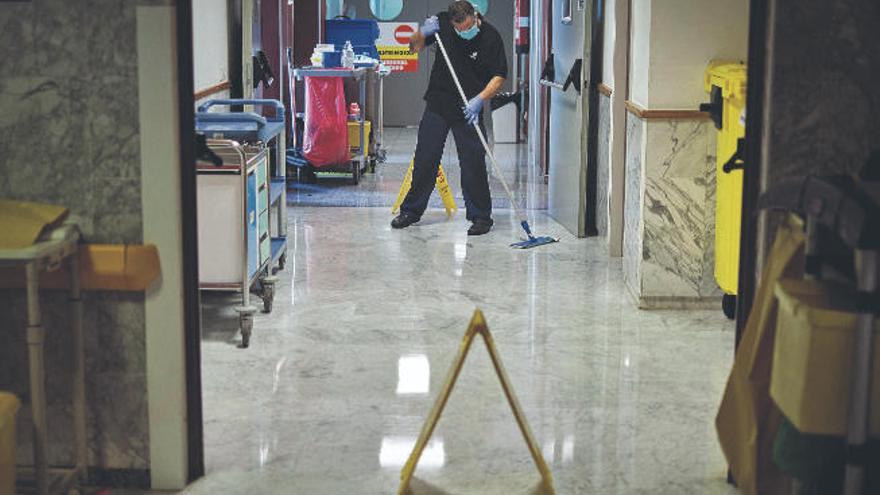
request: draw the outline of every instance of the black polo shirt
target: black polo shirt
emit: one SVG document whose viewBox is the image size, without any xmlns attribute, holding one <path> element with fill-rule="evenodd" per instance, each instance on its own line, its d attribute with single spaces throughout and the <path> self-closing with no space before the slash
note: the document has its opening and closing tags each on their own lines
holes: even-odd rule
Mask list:
<svg viewBox="0 0 880 495">
<path fill-rule="evenodd" d="M 458 36 L 447 12 L 437 14 L 440 26 L 439 33 L 466 95 L 469 100 L 482 91 L 493 77 L 498 76 L 506 78 L 508 70 L 504 46 L 500 33 L 482 17 L 478 35 L 471 40 L 465 40 Z M 451 76 L 439 47 L 437 47 L 427 90 L 424 96 L 428 109 L 443 116 L 450 124 L 464 119 L 462 108 L 464 104 Z M 435 43 L 436 34 L 426 38 L 426 45 L 431 45 Z"/>
</svg>

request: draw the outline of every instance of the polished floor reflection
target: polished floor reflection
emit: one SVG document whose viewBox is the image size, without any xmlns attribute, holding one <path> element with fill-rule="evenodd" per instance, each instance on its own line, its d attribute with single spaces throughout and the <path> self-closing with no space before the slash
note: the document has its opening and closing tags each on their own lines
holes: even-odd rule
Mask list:
<svg viewBox="0 0 880 495">
<path fill-rule="evenodd" d="M 205 298 L 203 376 L 207 476 L 185 491 L 194 494 L 395 494 L 401 471 L 449 368 L 475 307 L 482 309 L 533 432 L 554 475 L 557 493 L 734 494 L 724 481 L 726 467 L 714 435 L 713 420 L 732 357 L 733 329 L 718 311 L 637 311 L 625 292 L 619 260 L 607 258 L 601 239 L 577 240 L 539 210 L 530 211 L 535 232 L 562 237 L 560 243 L 522 252 L 507 247 L 521 235 L 508 209 L 496 211 L 496 227 L 490 235 L 469 239 L 463 213 L 448 221 L 441 209 L 430 210 L 419 224 L 402 231 L 391 230 L 388 207 L 290 208 L 290 251 L 272 314 L 257 316 L 250 349 L 236 349 L 234 297 L 211 295 Z M 443 416 L 421 459 L 413 486 L 415 494 L 540 494 L 539 478 L 480 339 L 476 340 Z M 401 179 L 388 173 L 363 187 L 384 192 L 372 198 L 395 196 Z M 539 181 L 517 181 L 518 192 L 547 188 Z M 406 159 L 405 145 L 393 151 Z M 506 159 L 512 168 L 523 163 Z"/>
</svg>

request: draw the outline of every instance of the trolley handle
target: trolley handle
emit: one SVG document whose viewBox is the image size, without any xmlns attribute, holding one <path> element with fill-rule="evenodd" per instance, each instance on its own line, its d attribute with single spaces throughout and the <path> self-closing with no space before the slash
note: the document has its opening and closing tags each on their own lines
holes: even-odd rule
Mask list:
<svg viewBox="0 0 880 495">
<path fill-rule="evenodd" d="M 275 116 L 268 119 L 273 122 L 283 122 L 285 119 L 285 110 L 283 105 L 280 101 L 272 99 L 212 99 L 199 106 L 197 110 L 198 113 L 206 113 L 211 107 L 216 106 L 248 105 L 259 106 L 272 106 L 275 110 Z"/>
</svg>

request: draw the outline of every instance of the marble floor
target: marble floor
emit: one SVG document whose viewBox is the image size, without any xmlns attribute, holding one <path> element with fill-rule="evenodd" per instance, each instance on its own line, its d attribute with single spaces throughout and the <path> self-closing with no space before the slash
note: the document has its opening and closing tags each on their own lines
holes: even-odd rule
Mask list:
<svg viewBox="0 0 880 495">
<path fill-rule="evenodd" d="M 626 294 L 619 260 L 606 257 L 602 239 L 575 239 L 537 206 L 529 210 L 535 232 L 562 238 L 560 243 L 525 251 L 507 247 L 521 235 L 509 209 L 495 210 L 496 228 L 488 235 L 469 239 L 463 213 L 448 221 L 442 209 L 430 209 L 419 224 L 402 231 L 391 230 L 388 207 L 298 207 L 295 197 L 291 200 L 289 253 L 272 314 L 258 314 L 250 349 L 238 349 L 233 297 L 213 295 L 204 299 L 203 387 L 207 476 L 184 491 L 189 494 L 396 494 L 400 472 L 452 362 L 473 311 L 483 309 L 515 391 L 550 468 L 559 494 L 735 494 L 724 482 L 726 468 L 712 425 L 732 358 L 733 328 L 718 311 L 638 311 Z M 481 341 L 476 341 L 446 409 L 416 471 L 414 494 L 541 494 L 539 478 Z M 390 173 L 363 183 L 379 198 L 395 196 L 401 175 Z M 509 176 L 526 175 L 522 159 L 504 161 Z M 541 181 L 519 180 L 517 194 L 544 188 Z M 408 162 L 406 135 L 392 153 Z"/>
<path fill-rule="evenodd" d="M 377 165 L 375 173 L 365 175 L 358 186 L 351 185 L 351 174 L 318 174 L 318 182 L 314 184 L 293 183 L 288 194 L 288 203 L 292 206 L 312 206 L 391 207 L 397 197 L 400 186 L 415 149 L 417 130 L 409 128 L 390 128 L 385 131 L 387 158 L 385 162 Z M 518 204 L 529 209 L 545 209 L 547 201 L 546 194 L 547 189 L 542 177 L 522 165 L 526 162 L 526 146 L 500 143 L 495 145 L 494 152 L 507 182 L 515 192 Z M 441 162 L 459 206 L 463 205 L 460 183 L 460 171 L 454 143 L 450 134 Z M 493 208 L 510 208 L 510 202 L 504 195 L 502 185 L 490 173 L 490 187 L 493 193 Z M 443 207 L 439 198 L 435 193 L 429 206 L 439 208 Z"/>
</svg>

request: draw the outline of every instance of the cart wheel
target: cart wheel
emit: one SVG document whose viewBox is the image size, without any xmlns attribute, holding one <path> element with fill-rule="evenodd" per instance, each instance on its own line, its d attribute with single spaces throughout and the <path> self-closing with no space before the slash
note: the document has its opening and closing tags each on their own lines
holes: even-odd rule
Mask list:
<svg viewBox="0 0 880 495">
<path fill-rule="evenodd" d="M 369 172 L 374 174 L 376 170 L 376 166 L 377 162 L 376 158 L 371 158 L 368 165 L 369 169 Z"/>
<path fill-rule="evenodd" d="M 263 313 L 269 313 L 272 311 L 274 296 L 274 284 L 264 284 L 263 290 L 261 296 L 263 303 Z"/>
<path fill-rule="evenodd" d="M 353 185 L 357 185 L 359 184 L 360 172 L 360 166 L 359 162 L 353 161 L 352 163 L 353 173 L 352 171 L 353 181 Z"/>
<path fill-rule="evenodd" d="M 239 318 L 239 322 L 242 339 L 240 348 L 248 348 L 253 328 L 253 316 L 249 314 L 241 314 Z"/>
<path fill-rule="evenodd" d="M 724 314 L 727 318 L 731 320 L 735 319 L 736 313 L 736 296 L 729 294 L 724 294 L 722 298 L 722 310 Z"/>
</svg>

